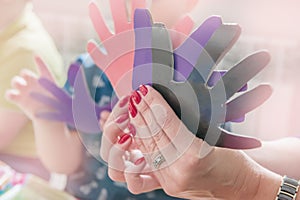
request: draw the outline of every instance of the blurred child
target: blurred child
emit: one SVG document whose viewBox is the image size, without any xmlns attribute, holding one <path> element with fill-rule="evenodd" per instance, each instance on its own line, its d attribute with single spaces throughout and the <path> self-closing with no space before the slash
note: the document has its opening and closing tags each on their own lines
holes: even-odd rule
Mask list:
<svg viewBox="0 0 300 200">
<path fill-rule="evenodd" d="M 31 121 L 23 112 L 14 105 L 6 101 L 4 97 L 5 92 L 10 86 L 11 79 L 23 68 L 28 68 L 36 72 L 36 67 L 33 55 L 38 55 L 44 59 L 48 64 L 50 70 L 60 85 L 64 82 L 65 77 L 61 58 L 52 40 L 37 17 L 32 11 L 32 5 L 30 0 L 0 0 L 0 89 L 0 152 L 0 160 L 4 161 L 20 172 L 31 172 L 43 176 L 46 172 L 37 158 L 37 153 L 35 148 L 34 133 Z M 19 79 L 18 83 L 23 84 Z"/>
</svg>

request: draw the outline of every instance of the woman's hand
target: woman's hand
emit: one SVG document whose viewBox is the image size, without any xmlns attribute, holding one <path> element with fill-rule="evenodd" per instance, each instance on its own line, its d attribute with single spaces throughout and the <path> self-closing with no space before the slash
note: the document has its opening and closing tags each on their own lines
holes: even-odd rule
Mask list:
<svg viewBox="0 0 300 200">
<path fill-rule="evenodd" d="M 125 171 L 125 161 L 129 160 L 129 161 L 133 163 L 142 158 L 143 160 L 143 156 L 140 151 L 135 148 L 135 144 L 133 138 L 135 131 L 133 127 L 130 123 L 128 109 L 129 96 L 123 96 L 115 106 L 111 113 L 107 116 L 108 113 L 104 112 L 101 113 L 100 120 L 101 127 L 103 127 L 103 134 L 101 144 L 100 154 L 103 160 L 108 163 L 108 174 L 113 180 L 121 182 L 125 182 L 124 169 Z"/>
<path fill-rule="evenodd" d="M 118 142 L 117 137 L 121 135 L 123 127 L 112 121 L 105 126 L 105 136 L 110 130 L 110 135 L 109 140 L 111 145 L 109 149 L 112 152 L 108 159 L 104 149 L 108 147 L 102 146 L 102 151 L 101 155 L 107 160 L 110 168 L 110 177 L 114 180 L 127 182 L 129 190 L 134 193 L 141 193 L 150 191 L 159 188 L 163 188 L 169 195 L 183 198 L 194 199 L 204 198 L 231 199 L 266 199 L 266 195 L 270 195 L 270 199 L 275 199 L 277 190 L 280 184 L 280 177 L 262 168 L 240 151 L 226 149 L 209 146 L 202 140 L 194 136 L 177 117 L 169 106 L 159 93 L 149 86 L 141 86 L 139 92 L 134 92 L 129 101 L 130 121 L 136 133 L 135 137 L 129 137 L 123 142 L 122 137 Z M 138 159 L 132 154 L 138 150 L 132 151 L 132 147 L 141 151 L 144 156 Z M 124 109 L 117 108 L 114 112 L 127 115 Z M 124 125 L 129 123 L 129 118 Z"/>
</svg>

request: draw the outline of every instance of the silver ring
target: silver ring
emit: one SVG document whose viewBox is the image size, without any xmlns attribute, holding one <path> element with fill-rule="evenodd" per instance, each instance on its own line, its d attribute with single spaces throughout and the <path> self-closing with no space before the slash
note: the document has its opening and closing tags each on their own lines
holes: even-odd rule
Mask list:
<svg viewBox="0 0 300 200">
<path fill-rule="evenodd" d="M 155 169 L 158 169 L 162 163 L 166 161 L 163 155 L 162 154 L 158 154 L 153 161 L 153 165 Z"/>
</svg>

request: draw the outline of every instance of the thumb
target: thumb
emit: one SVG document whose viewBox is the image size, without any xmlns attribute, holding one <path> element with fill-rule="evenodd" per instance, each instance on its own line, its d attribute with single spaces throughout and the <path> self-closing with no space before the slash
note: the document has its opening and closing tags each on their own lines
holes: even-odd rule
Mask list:
<svg viewBox="0 0 300 200">
<path fill-rule="evenodd" d="M 38 73 L 39 71 L 40 76 L 49 80 L 53 81 L 54 79 L 46 64 L 44 62 L 39 56 L 35 56 L 35 61 L 37 65 Z"/>
</svg>

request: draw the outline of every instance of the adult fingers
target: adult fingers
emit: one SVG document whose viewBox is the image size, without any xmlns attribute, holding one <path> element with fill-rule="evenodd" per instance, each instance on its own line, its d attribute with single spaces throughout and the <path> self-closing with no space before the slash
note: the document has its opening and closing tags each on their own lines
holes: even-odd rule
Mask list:
<svg viewBox="0 0 300 200">
<path fill-rule="evenodd" d="M 111 179 L 115 181 L 124 182 L 125 180 L 124 175 L 125 165 L 124 161 L 129 159 L 129 154 L 130 153 L 126 152 L 129 148 L 132 142 L 132 136 L 128 134 L 123 134 L 119 139 L 117 143 L 113 145 L 111 149 L 110 150 L 108 160 L 108 174 Z"/>
<path fill-rule="evenodd" d="M 129 122 L 129 118 L 126 104 L 127 105 L 129 98 L 130 97 L 124 97 L 120 99 L 120 100 L 117 104 L 112 111 L 103 127 L 103 133 L 101 146 L 100 150 L 100 154 L 103 160 L 107 161 L 108 159 L 109 154 L 110 150 L 112 147 L 117 141 L 120 136 L 125 133 L 125 129 L 127 129 Z"/>
<path fill-rule="evenodd" d="M 130 103 L 129 108 L 131 115 L 131 122 L 135 127 L 137 134 L 135 138 L 137 145 L 143 152 L 148 163 L 151 163 L 152 169 L 160 169 L 173 163 L 185 152 L 186 152 L 192 143 L 195 137 L 182 123 L 160 94 L 152 88 L 148 86 L 141 86 L 139 92 L 133 93 Z M 164 175 L 160 177 L 167 176 L 168 175 Z"/>
<path fill-rule="evenodd" d="M 101 127 L 104 127 L 105 123 L 106 123 L 109 116 L 111 112 L 105 110 L 101 112 L 100 115 L 100 127 L 102 130 L 103 132 L 103 128 Z"/>
</svg>

